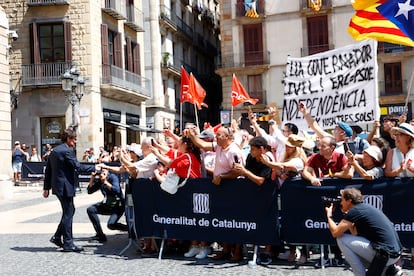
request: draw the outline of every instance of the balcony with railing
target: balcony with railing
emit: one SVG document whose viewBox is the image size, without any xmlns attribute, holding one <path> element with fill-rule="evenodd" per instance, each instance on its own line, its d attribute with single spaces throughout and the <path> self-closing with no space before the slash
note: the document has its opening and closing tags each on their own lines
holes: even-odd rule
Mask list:
<svg viewBox="0 0 414 276">
<path fill-rule="evenodd" d="M 160 4 L 160 22 L 164 24 L 165 26 L 170 28 L 171 29 L 176 31 L 177 27 L 177 25 L 173 17 L 174 16 L 171 12 L 171 9 L 166 6 L 162 4 L 161 6 Z"/>
<path fill-rule="evenodd" d="M 256 66 L 269 65 L 270 63 L 270 51 L 255 51 L 257 52 L 233 53 L 235 54 L 221 56 L 220 64 L 218 64 L 218 68 L 240 68 L 252 66 Z"/>
<path fill-rule="evenodd" d="M 175 19 L 175 21 L 177 25 L 178 30 L 185 35 L 188 39 L 192 40 L 193 38 L 193 29 L 180 18 L 181 17 L 176 16 Z"/>
<path fill-rule="evenodd" d="M 143 32 L 144 30 L 144 17 L 143 12 L 133 5 L 127 5 L 126 10 L 127 20 L 126 18 L 125 24 L 134 30 L 138 32 Z"/>
<path fill-rule="evenodd" d="M 407 81 L 406 79 L 404 80 L 400 80 L 380 81 L 378 83 L 378 87 L 380 95 L 381 96 L 394 96 L 403 95 L 407 94 L 408 89 L 407 86 Z"/>
<path fill-rule="evenodd" d="M 118 20 L 126 20 L 127 18 L 126 5 L 126 1 L 124 0 L 101 0 L 102 2 L 102 11 L 103 11 Z"/>
<path fill-rule="evenodd" d="M 45 6 L 62 5 L 66 5 L 70 4 L 70 0 L 27 0 L 27 2 L 26 2 L 28 6 Z"/>
<path fill-rule="evenodd" d="M 114 99 L 119 99 L 127 97 L 129 95 L 133 95 L 139 97 L 141 101 L 148 99 L 152 97 L 151 92 L 150 83 L 149 79 L 147 79 L 137 74 L 128 71 L 116 66 L 112 65 L 102 65 L 102 77 L 101 84 L 109 86 L 116 92 L 112 93 L 106 93 L 106 96 L 116 98 Z M 103 89 L 106 91 L 109 89 Z"/>
<path fill-rule="evenodd" d="M 308 10 L 312 9 L 311 5 L 312 5 L 309 0 L 301 0 L 300 6 L 301 10 Z M 325 9 L 332 8 L 332 0 L 322 0 L 322 3 L 320 8 L 321 10 Z"/>
<path fill-rule="evenodd" d="M 395 53 L 412 52 L 414 48 L 412 47 L 407 46 L 403 45 L 389 43 L 383 42 L 379 42 L 377 52 L 380 53 L 388 54 L 391 53 Z"/>
<path fill-rule="evenodd" d="M 169 73 L 179 77 L 181 76 L 181 66 L 183 65 L 183 61 L 177 57 L 173 57 L 171 58 L 169 54 L 167 59 L 165 59 L 165 53 L 163 53 L 163 60 L 161 68 L 164 74 L 165 73 Z"/>
<path fill-rule="evenodd" d="M 252 16 L 252 12 L 249 13 L 249 8 L 243 3 L 245 2 L 240 2 L 242 3 L 237 3 L 235 7 L 236 11 L 236 17 L 253 17 L 255 16 Z M 255 11 L 256 13 L 259 17 L 263 17 L 265 14 L 265 0 L 260 0 L 256 1 Z"/>
<path fill-rule="evenodd" d="M 61 77 L 65 71 L 71 68 L 71 62 L 59 62 L 57 63 L 52 63 L 32 64 L 22 65 L 22 86 L 26 87 L 31 86 L 33 87 L 38 86 L 44 86 L 61 85 Z"/>
</svg>

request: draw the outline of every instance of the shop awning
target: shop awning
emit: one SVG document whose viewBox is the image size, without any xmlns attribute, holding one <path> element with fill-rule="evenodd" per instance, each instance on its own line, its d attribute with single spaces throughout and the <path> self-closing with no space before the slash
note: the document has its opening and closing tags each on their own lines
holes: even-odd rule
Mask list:
<svg viewBox="0 0 414 276">
<path fill-rule="evenodd" d="M 128 128 L 132 130 L 141 132 L 156 133 L 162 133 L 162 131 L 156 129 L 148 128 L 144 128 L 139 126 L 135 124 L 130 125 L 114 121 L 111 121 L 109 120 L 105 122 L 107 122 L 114 125 L 125 128 Z"/>
</svg>

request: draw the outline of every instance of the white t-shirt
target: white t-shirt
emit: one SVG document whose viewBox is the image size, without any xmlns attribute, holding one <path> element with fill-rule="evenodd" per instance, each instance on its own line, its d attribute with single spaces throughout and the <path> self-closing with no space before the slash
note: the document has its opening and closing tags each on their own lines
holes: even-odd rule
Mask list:
<svg viewBox="0 0 414 276">
<path fill-rule="evenodd" d="M 237 156 L 238 159 L 243 165 L 244 163 L 242 151 L 238 145 L 234 142 L 232 142 L 224 151 L 221 146 L 214 144 L 214 150 L 216 153 L 215 161 L 215 165 L 213 175 L 216 176 L 227 173 L 232 169 L 235 161 L 234 160 L 234 156 Z"/>
<path fill-rule="evenodd" d="M 154 176 L 154 171 L 157 167 L 158 160 L 157 160 L 156 156 L 152 153 L 150 153 L 141 160 L 138 161 L 134 163 L 134 166 L 138 169 L 137 178 L 149 178 Z"/>
</svg>

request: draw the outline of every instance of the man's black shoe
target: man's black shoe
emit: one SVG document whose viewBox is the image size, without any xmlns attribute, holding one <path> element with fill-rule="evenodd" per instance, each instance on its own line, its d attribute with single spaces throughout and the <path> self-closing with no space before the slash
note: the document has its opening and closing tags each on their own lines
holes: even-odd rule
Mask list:
<svg viewBox="0 0 414 276">
<path fill-rule="evenodd" d="M 80 252 L 84 250 L 82 247 L 80 247 L 73 245 L 74 246 L 67 247 L 63 247 L 63 252 Z"/>
<path fill-rule="evenodd" d="M 92 237 L 91 236 L 90 241 L 97 241 L 102 243 L 107 241 L 107 239 L 105 235 L 96 235 Z"/>
<path fill-rule="evenodd" d="M 54 236 L 52 236 L 50 240 L 50 242 L 54 244 L 59 247 L 63 247 L 63 243 L 60 238 L 58 238 Z"/>
</svg>

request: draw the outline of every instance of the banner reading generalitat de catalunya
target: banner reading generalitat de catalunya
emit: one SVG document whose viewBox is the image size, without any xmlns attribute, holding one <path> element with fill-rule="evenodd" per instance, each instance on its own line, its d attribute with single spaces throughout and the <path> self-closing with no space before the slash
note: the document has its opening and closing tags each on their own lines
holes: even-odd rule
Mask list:
<svg viewBox="0 0 414 276">
<path fill-rule="evenodd" d="M 333 129 L 338 121 L 351 121 L 358 124 L 373 122 L 379 115 L 379 109 L 377 87 L 377 42 L 373 40 L 365 40 L 361 42 L 333 50 L 301 58 L 288 58 L 286 71 L 282 122 L 294 122 L 301 129 L 307 129 L 308 127 L 298 107 L 300 102 L 304 103 L 309 113 L 323 129 Z"/>
<path fill-rule="evenodd" d="M 266 181 L 260 187 L 248 179 L 223 180 L 219 186 L 212 184 L 211 179 L 204 178 L 188 179 L 184 187 L 179 188 L 177 193 L 172 195 L 160 189 L 160 184 L 156 181 L 151 181 L 147 179 L 137 179 L 130 184 L 134 206 L 136 231 L 138 237 L 155 237 L 184 240 L 192 240 L 271 245 L 280 245 L 276 186 L 272 181 Z"/>
</svg>

